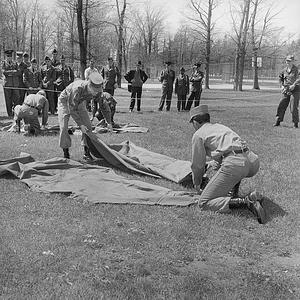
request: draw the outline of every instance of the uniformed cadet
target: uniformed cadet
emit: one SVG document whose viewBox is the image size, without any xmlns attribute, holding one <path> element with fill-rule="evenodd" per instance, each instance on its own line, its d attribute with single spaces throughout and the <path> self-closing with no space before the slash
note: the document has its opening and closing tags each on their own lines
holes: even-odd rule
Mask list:
<svg viewBox="0 0 300 300">
<path fill-rule="evenodd" d="M 56 90 L 61 92 L 62 91 L 71 83 L 74 81 L 74 73 L 71 67 L 67 66 L 65 62 L 65 58 L 63 54 L 60 59 L 60 65 L 57 66 L 56 69 L 57 78 L 55 82 L 56 88 Z"/>
<path fill-rule="evenodd" d="M 276 120 L 275 124 L 272 126 L 280 126 L 280 123 L 283 121 L 286 110 L 290 103 L 291 112 L 292 116 L 292 121 L 294 125 L 294 128 L 298 128 L 299 118 L 299 113 L 298 106 L 299 108 L 300 89 L 299 84 L 300 86 L 300 81 L 299 72 L 298 68 L 294 64 L 294 56 L 288 55 L 286 58 L 286 68 L 281 72 L 279 77 L 280 83 L 282 87 L 282 97 L 279 104 L 277 109 Z"/>
<path fill-rule="evenodd" d="M 6 50 L 5 53 L 6 57 L 5 61 L 3 61 L 1 69 L 2 69 L 2 73 L 4 76 L 4 93 L 7 113 L 9 117 L 13 117 L 13 110 L 14 106 L 20 104 L 20 100 L 19 91 L 18 89 L 14 89 L 14 87 L 18 88 L 19 84 L 18 70 L 17 65 L 12 59 L 12 53 L 15 51 L 11 50 Z"/>
<path fill-rule="evenodd" d="M 54 89 L 54 82 L 56 79 L 56 72 L 51 62 L 51 60 L 47 55 L 44 60 L 44 63 L 41 68 L 42 84 L 43 89 L 47 90 L 46 92 L 47 98 L 49 102 L 49 109 L 51 114 L 55 114 L 55 108 Z"/>
<path fill-rule="evenodd" d="M 93 101 L 93 105 L 92 109 L 93 115 L 92 113 L 91 123 L 93 120 L 95 116 L 99 121 L 100 121 L 104 119 L 104 116 L 100 108 L 99 107 L 98 102 L 101 101 L 108 103 L 110 109 L 111 115 L 111 124 L 114 125 L 114 117 L 116 110 L 116 106 L 117 102 L 114 97 L 110 94 L 106 92 L 103 92 L 99 97 L 95 98 L 95 101 Z"/>
<path fill-rule="evenodd" d="M 31 67 L 31 63 L 29 59 L 29 54 L 26 52 L 24 52 L 23 55 L 23 61 L 27 67 L 27 68 Z"/>
<path fill-rule="evenodd" d="M 185 109 L 187 95 L 189 94 L 189 79 L 188 75 L 185 74 L 185 70 L 182 66 L 180 69 L 180 73 L 177 77 L 175 81 L 175 95 L 176 93 L 178 98 L 177 103 L 177 107 L 178 113 L 180 110 L 184 111 Z"/>
<path fill-rule="evenodd" d="M 26 87 L 23 81 L 23 76 L 28 66 L 24 63 L 23 58 L 23 52 L 19 51 L 17 51 L 16 54 L 16 61 L 18 69 L 18 74 L 17 72 L 19 79 L 18 78 L 19 84 L 19 86 L 20 104 L 22 104 L 24 100 L 26 92 Z"/>
<path fill-rule="evenodd" d="M 60 60 L 58 58 L 58 51 L 54 48 L 52 51 L 51 63 L 53 67 L 54 67 L 56 71 L 56 75 L 55 79 L 56 81 L 58 77 L 57 72 L 57 68 L 60 64 Z M 53 93 L 54 103 L 55 111 L 57 110 L 57 106 L 58 96 L 59 93 L 55 92 Z M 58 85 L 54 84 L 54 91 L 57 91 L 57 86 Z"/>
<path fill-rule="evenodd" d="M 165 69 L 161 71 L 160 77 L 158 78 L 161 83 L 162 83 L 162 94 L 161 99 L 158 110 L 162 112 L 164 105 L 166 99 L 166 111 L 170 111 L 171 102 L 173 90 L 173 85 L 175 78 L 175 73 L 171 68 L 171 62 L 167 61 L 166 63 L 165 61 Z"/>
<path fill-rule="evenodd" d="M 194 105 L 195 107 L 199 105 L 202 91 L 202 82 L 204 77 L 204 73 L 200 70 L 201 64 L 202 63 L 195 63 L 193 67 L 193 71 L 191 77 L 190 76 L 191 88 L 191 93 L 186 104 L 186 110 L 189 111 L 194 101 Z"/>
<path fill-rule="evenodd" d="M 39 90 L 42 88 L 42 76 L 37 64 L 37 61 L 34 57 L 31 61 L 31 66 L 26 70 L 25 71 L 23 75 L 23 79 L 24 83 L 28 90 L 27 91 L 28 94 L 35 94 Z"/>
<path fill-rule="evenodd" d="M 120 73 L 119 70 L 115 65 L 112 57 L 108 57 L 108 61 L 107 65 L 103 67 L 100 73 L 102 76 L 104 80 L 103 89 L 104 92 L 108 92 L 109 94 L 113 96 L 114 94 L 114 92 L 117 87 L 117 80 L 119 75 L 120 77 Z"/>
<path fill-rule="evenodd" d="M 236 194 L 232 196 L 228 196 L 229 192 L 244 178 L 253 176 L 259 171 L 259 160 L 257 155 L 252 152 L 244 141 L 231 129 L 221 124 L 215 123 L 210 123 L 210 117 L 207 105 L 200 105 L 190 110 L 190 121 L 193 125 L 195 132 L 192 139 L 192 164 L 191 166 L 194 186 L 200 195 L 198 203 L 199 207 L 204 210 L 211 210 L 221 212 L 227 212 L 235 208 L 247 208 L 256 216 L 259 223 L 266 223 L 266 218 L 265 211 L 261 204 L 263 199 L 260 193 L 255 191 L 244 197 L 240 197 Z M 218 170 L 202 191 L 200 188 L 206 165 L 206 156 L 212 159 L 211 164 Z"/>
<path fill-rule="evenodd" d="M 91 99 L 99 97 L 102 92 L 103 82 L 102 76 L 98 73 L 94 73 L 89 75 L 89 80 L 76 80 L 65 88 L 60 95 L 58 99 L 58 117 L 60 128 L 59 146 L 63 149 L 64 157 L 66 158 L 70 158 L 69 149 L 71 146 L 71 139 L 68 130 L 68 123 L 71 116 L 80 128 L 82 132 L 82 144 L 84 147 L 84 160 L 89 161 L 93 159 L 91 155 L 85 139 L 85 133 L 90 130 L 92 130 L 92 126 L 86 106 L 86 101 L 90 101 Z M 99 106 L 108 124 L 108 128 L 111 132 L 112 130 L 110 110 L 108 104 L 100 99 L 99 102 Z"/>
<path fill-rule="evenodd" d="M 58 53 L 56 49 L 53 49 L 52 52 L 51 65 L 52 63 L 53 67 L 57 67 L 60 63 L 60 62 L 57 57 L 58 55 Z"/>
<path fill-rule="evenodd" d="M 18 127 L 19 132 L 20 130 L 20 120 L 24 119 L 26 134 L 35 135 L 39 134 L 41 129 L 44 129 L 47 124 L 48 118 L 49 103 L 48 102 L 45 91 L 41 90 L 36 94 L 31 94 L 25 97 L 24 103 L 21 105 L 17 105 L 14 109 L 14 119 Z M 42 128 L 40 125 L 38 117 L 40 111 L 42 115 Z"/>
</svg>

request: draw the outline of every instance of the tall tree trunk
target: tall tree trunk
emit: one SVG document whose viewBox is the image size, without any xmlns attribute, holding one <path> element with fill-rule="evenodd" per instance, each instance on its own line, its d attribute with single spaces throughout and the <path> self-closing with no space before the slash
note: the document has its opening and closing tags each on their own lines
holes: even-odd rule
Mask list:
<svg viewBox="0 0 300 300">
<path fill-rule="evenodd" d="M 258 49 L 256 45 L 255 36 L 255 24 L 257 11 L 258 5 L 258 0 L 255 0 L 252 18 L 251 25 L 251 31 L 252 35 L 251 37 L 252 49 L 253 61 L 252 59 L 253 69 L 253 89 L 257 89 L 258 90 L 260 89 L 258 81 L 258 72 L 257 55 L 257 51 Z"/>
<path fill-rule="evenodd" d="M 76 10 L 77 14 L 77 20 L 78 36 L 79 40 L 80 56 L 80 70 L 81 78 L 84 79 L 84 73 L 86 66 L 86 62 L 87 52 L 85 38 L 83 24 L 83 2 L 82 0 L 78 0 L 77 2 L 77 6 Z"/>
</svg>

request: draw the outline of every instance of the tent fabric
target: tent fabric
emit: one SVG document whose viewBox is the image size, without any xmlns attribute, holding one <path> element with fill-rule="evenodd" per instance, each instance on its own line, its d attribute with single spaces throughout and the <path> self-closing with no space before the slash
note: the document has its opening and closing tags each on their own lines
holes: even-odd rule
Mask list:
<svg viewBox="0 0 300 300">
<path fill-rule="evenodd" d="M 109 164 L 126 172 L 132 172 L 150 176 L 164 178 L 177 183 L 181 183 L 191 179 L 191 163 L 188 161 L 179 160 L 160 154 L 148 150 L 138 146 L 129 141 L 126 141 L 120 144 L 106 145 L 96 134 L 89 132 L 87 135 L 87 143 L 93 155 L 98 158 L 104 158 Z"/>
<path fill-rule="evenodd" d="M 0 176 L 11 174 L 20 179 L 33 190 L 41 192 L 69 193 L 73 198 L 82 199 L 94 203 L 144 204 L 151 205 L 166 205 L 187 206 L 195 203 L 197 199 L 197 195 L 193 193 L 182 191 L 173 191 L 169 189 L 137 180 L 129 180 L 122 176 L 118 175 L 111 169 L 94 165 L 82 164 L 75 161 L 62 158 L 53 158 L 49 160 L 33 162 L 30 155 L 22 155 L 18 158 L 10 159 L 6 161 L 1 161 L 0 168 Z"/>
</svg>

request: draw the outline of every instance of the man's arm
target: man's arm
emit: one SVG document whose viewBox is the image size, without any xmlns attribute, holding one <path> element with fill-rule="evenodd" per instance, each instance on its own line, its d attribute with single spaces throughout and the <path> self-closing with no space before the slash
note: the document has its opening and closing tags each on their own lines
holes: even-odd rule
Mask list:
<svg viewBox="0 0 300 300">
<path fill-rule="evenodd" d="M 42 108 L 42 124 L 44 127 L 47 123 L 48 119 L 49 103 L 47 99 L 45 98 L 44 104 Z"/>
<path fill-rule="evenodd" d="M 194 135 L 192 141 L 192 162 L 191 166 L 192 172 L 193 182 L 194 186 L 200 186 L 202 181 L 202 178 L 205 173 L 206 155 L 206 151 L 205 149 L 203 140 L 195 134 Z"/>
</svg>

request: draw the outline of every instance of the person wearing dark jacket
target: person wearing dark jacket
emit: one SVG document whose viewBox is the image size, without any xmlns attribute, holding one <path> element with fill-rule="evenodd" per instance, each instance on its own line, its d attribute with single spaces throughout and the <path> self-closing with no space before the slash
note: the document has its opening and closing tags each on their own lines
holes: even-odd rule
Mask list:
<svg viewBox="0 0 300 300">
<path fill-rule="evenodd" d="M 131 70 L 125 74 L 124 78 L 132 85 L 131 96 L 131 100 L 129 110 L 131 112 L 133 111 L 135 104 L 135 99 L 137 99 L 137 111 L 139 112 L 141 109 L 141 103 L 142 87 L 148 78 L 147 74 L 141 69 L 142 65 L 141 61 L 138 61 L 137 65 L 135 70 Z"/>
<path fill-rule="evenodd" d="M 181 66 L 180 73 L 176 79 L 175 82 L 175 95 L 176 93 L 178 98 L 177 105 L 177 109 L 179 113 L 180 109 L 183 111 L 185 110 L 185 106 L 186 102 L 187 94 L 189 94 L 189 79 L 188 75 L 185 74 L 185 69 L 182 67 Z"/>
</svg>

